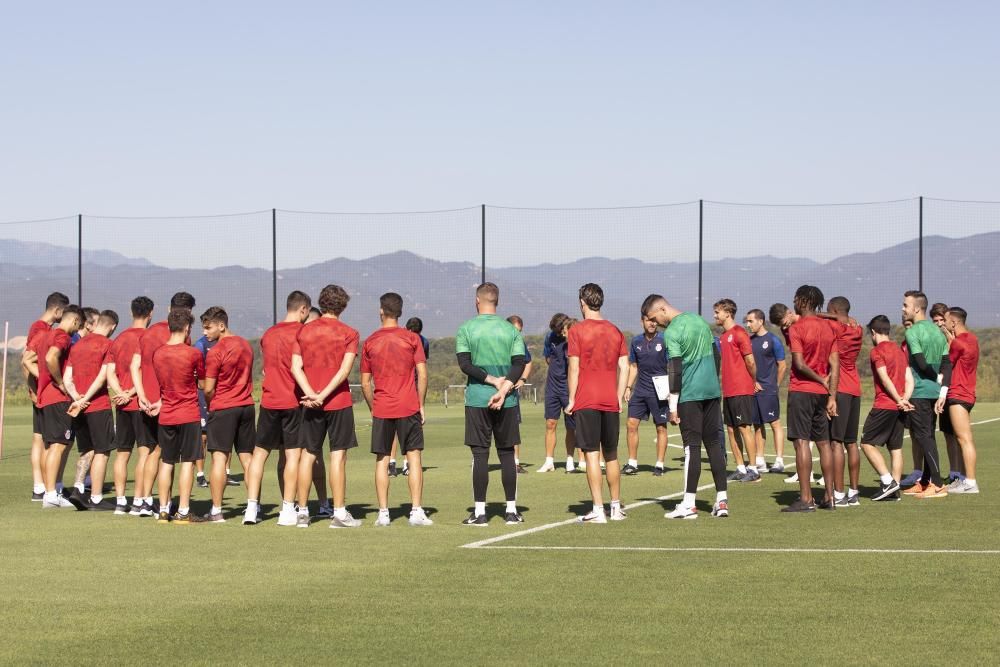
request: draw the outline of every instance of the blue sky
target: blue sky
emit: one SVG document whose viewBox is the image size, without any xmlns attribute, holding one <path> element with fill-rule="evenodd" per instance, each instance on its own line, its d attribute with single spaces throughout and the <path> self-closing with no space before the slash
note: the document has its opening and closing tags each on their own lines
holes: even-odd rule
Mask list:
<svg viewBox="0 0 1000 667">
<path fill-rule="evenodd" d="M 82 213 L 116 216 L 201 215 L 282 208 L 311 211 L 416 211 L 494 204 L 518 207 L 602 207 L 709 200 L 788 203 L 893 200 L 923 195 L 962 199 L 998 199 L 1000 40 L 995 39 L 1000 11 L 990 2 L 835 2 L 600 3 L 569 1 L 484 3 L 184 2 L 4 2 L 0 8 L 0 222 Z M 349 239 L 312 220 L 289 266 L 335 255 L 366 256 L 395 244 L 446 259 L 463 259 L 479 212 L 410 229 L 398 218 Z M 92 242 L 174 265 L 202 265 L 206 260 L 131 230 L 127 235 L 106 224 Z M 188 228 L 223 254 L 220 260 L 256 263 L 268 230 L 234 234 L 232 228 L 190 222 Z M 497 265 L 598 254 L 634 254 L 634 240 L 584 247 L 557 242 L 529 252 L 493 242 Z M 690 227 L 609 214 L 606 218 L 588 216 L 584 231 L 624 238 L 636 233 L 631 225 L 665 228 L 690 260 Z M 743 228 L 765 223 L 774 238 L 785 238 L 805 224 L 829 224 L 809 214 L 756 222 L 754 215 L 742 216 Z M 849 222 L 843 251 L 859 250 L 861 232 L 897 224 L 895 211 L 888 219 L 867 214 Z M 506 216 L 502 237 L 531 239 L 552 230 L 534 218 Z M 940 232 L 970 233 L 1000 226 L 989 214 L 971 222 L 957 218 Z M 741 255 L 728 228 L 717 228 L 716 256 Z M 912 227 L 900 222 L 899 233 L 885 231 L 885 246 Z M 778 254 L 808 254 L 787 240 Z"/>
</svg>

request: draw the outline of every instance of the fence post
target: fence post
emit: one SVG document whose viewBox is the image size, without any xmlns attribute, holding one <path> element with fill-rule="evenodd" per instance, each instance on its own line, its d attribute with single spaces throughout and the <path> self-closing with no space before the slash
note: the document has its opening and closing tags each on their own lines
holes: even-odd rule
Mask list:
<svg viewBox="0 0 1000 667">
<path fill-rule="evenodd" d="M 486 205 L 482 203 L 481 208 L 481 284 L 486 282 Z"/>
<path fill-rule="evenodd" d="M 702 316 L 703 286 L 703 200 L 699 198 L 699 235 L 698 258 L 698 315 Z"/>
<path fill-rule="evenodd" d="M 276 247 L 277 239 L 276 216 L 276 209 L 272 207 L 272 295 L 273 317 L 273 323 L 277 324 L 278 320 L 277 299 L 277 256 Z"/>
<path fill-rule="evenodd" d="M 919 196 L 919 213 L 918 218 L 919 222 L 918 229 L 918 290 L 923 291 L 924 242 L 924 229 L 923 196 Z"/>
<path fill-rule="evenodd" d="M 82 214 L 78 214 L 78 284 L 78 297 L 77 304 L 82 307 L 83 303 L 82 290 L 82 266 L 83 262 L 82 239 Z"/>
</svg>

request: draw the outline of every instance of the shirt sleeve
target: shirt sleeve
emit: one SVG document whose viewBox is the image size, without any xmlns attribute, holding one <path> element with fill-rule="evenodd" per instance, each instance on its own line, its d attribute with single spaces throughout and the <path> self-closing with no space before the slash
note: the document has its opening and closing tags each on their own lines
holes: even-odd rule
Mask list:
<svg viewBox="0 0 1000 667">
<path fill-rule="evenodd" d="M 525 363 L 529 363 L 532 361 L 532 357 L 527 345 L 525 343 L 524 348 Z"/>
<path fill-rule="evenodd" d="M 770 337 L 772 343 L 774 356 L 776 361 L 784 361 L 786 357 L 784 345 L 781 341 L 780 338 L 772 334 Z"/>
<path fill-rule="evenodd" d="M 218 348 L 214 348 L 209 350 L 208 354 L 202 357 L 205 361 L 203 363 L 203 375 L 199 375 L 199 377 L 211 378 L 213 379 L 218 378 L 221 362 L 220 358 L 221 354 Z"/>
<path fill-rule="evenodd" d="M 350 329 L 346 342 L 345 349 L 345 353 L 350 354 L 357 354 L 359 349 L 359 340 L 360 338 L 358 330 Z"/>
<path fill-rule="evenodd" d="M 550 331 L 544 336 L 543 345 L 543 358 L 548 359 L 553 355 L 553 347 L 551 341 L 552 332 Z"/>
<path fill-rule="evenodd" d="M 511 350 L 511 357 L 518 356 L 526 356 L 526 348 L 521 334 L 515 330 L 515 335 L 512 341 Z"/>
<path fill-rule="evenodd" d="M 664 339 L 668 357 L 671 358 L 682 358 L 682 351 L 680 343 L 680 333 L 677 326 L 669 326 L 664 334 Z"/>
<path fill-rule="evenodd" d="M 753 354 L 753 349 L 749 337 L 741 327 L 737 336 L 737 347 L 742 357 Z"/>
<path fill-rule="evenodd" d="M 627 345 L 626 340 L 624 335 L 619 330 L 618 334 L 620 339 L 619 346 L 619 358 L 631 355 L 631 346 Z"/>
<path fill-rule="evenodd" d="M 567 357 L 579 357 L 579 344 L 577 332 L 575 329 L 571 328 L 567 337 L 567 344 L 566 349 Z"/>
<path fill-rule="evenodd" d="M 459 329 L 456 335 L 456 353 L 471 353 L 472 351 L 469 343 L 467 326 L 463 324 Z"/>
<path fill-rule="evenodd" d="M 922 345 L 918 334 L 915 330 L 916 327 L 911 327 L 905 331 L 905 339 L 910 355 L 913 356 L 923 353 Z"/>
<path fill-rule="evenodd" d="M 873 348 L 870 354 L 870 359 L 872 363 L 876 369 L 881 368 L 885 368 L 887 365 L 886 360 L 882 354 L 877 348 Z"/>
<path fill-rule="evenodd" d="M 198 352 L 195 365 L 195 375 L 196 379 L 202 379 L 206 378 L 206 368 L 205 357 Z M 216 367 L 216 371 L 218 370 Z"/>
<path fill-rule="evenodd" d="M 368 341 L 361 348 L 360 373 L 371 373 L 370 352 L 370 347 Z"/>
<path fill-rule="evenodd" d="M 799 327 L 794 326 L 789 328 L 788 333 L 788 337 L 790 350 L 793 354 L 796 353 L 803 354 L 803 346 L 799 330 Z"/>
<path fill-rule="evenodd" d="M 637 358 L 635 352 L 635 345 L 629 345 L 628 354 L 629 362 L 630 364 L 637 363 Z"/>
<path fill-rule="evenodd" d="M 422 338 L 416 337 L 414 348 L 413 360 L 415 364 L 426 363 L 427 359 Z"/>
</svg>

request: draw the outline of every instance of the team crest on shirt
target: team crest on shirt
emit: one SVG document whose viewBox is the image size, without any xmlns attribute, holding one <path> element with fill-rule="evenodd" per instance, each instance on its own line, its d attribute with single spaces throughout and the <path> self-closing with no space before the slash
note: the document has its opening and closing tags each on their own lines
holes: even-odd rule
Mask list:
<svg viewBox="0 0 1000 667">
<path fill-rule="evenodd" d="M 659 352 L 662 351 L 662 345 L 658 343 L 655 348 L 655 351 Z"/>
<path fill-rule="evenodd" d="M 762 345 L 763 350 L 764 349 L 768 349 L 769 345 L 769 343 L 768 341 L 764 341 Z"/>
<path fill-rule="evenodd" d="M 70 430 L 66 430 L 64 435 L 67 440 L 72 439 L 72 431 Z"/>
<path fill-rule="evenodd" d="M 727 339 L 727 342 L 733 343 L 734 338 L 732 334 L 730 334 Z"/>
</svg>

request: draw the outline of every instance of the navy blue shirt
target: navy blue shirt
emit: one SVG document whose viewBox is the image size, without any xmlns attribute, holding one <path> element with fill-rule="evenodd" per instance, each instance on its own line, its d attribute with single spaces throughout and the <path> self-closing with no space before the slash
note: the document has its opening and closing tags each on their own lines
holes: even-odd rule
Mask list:
<svg viewBox="0 0 1000 667">
<path fill-rule="evenodd" d="M 191 345 L 202 354 L 203 358 L 207 357 L 208 352 L 218 341 L 211 341 L 204 335 Z M 198 392 L 199 402 L 199 408 L 201 415 L 202 425 L 203 429 L 207 422 L 208 412 L 207 400 L 203 391 L 199 388 Z"/>
<path fill-rule="evenodd" d="M 785 360 L 785 351 L 784 346 L 779 338 L 773 332 L 768 331 L 760 335 L 751 335 L 751 341 L 757 372 L 757 382 L 762 386 L 762 393 L 773 395 L 778 395 L 777 372 L 777 362 Z"/>
<path fill-rule="evenodd" d="M 568 395 L 567 376 L 568 372 L 567 349 L 567 340 L 561 336 L 550 332 L 544 337 L 543 354 L 548 363 L 548 370 L 546 382 L 546 389 L 558 395 Z"/>
<path fill-rule="evenodd" d="M 652 339 L 647 339 L 646 334 L 640 334 L 632 339 L 629 350 L 629 363 L 636 363 L 638 370 L 638 375 L 632 391 L 633 396 L 648 397 L 656 397 L 656 391 L 651 378 L 655 375 L 666 375 L 669 357 L 662 333 L 657 332 Z"/>
<path fill-rule="evenodd" d="M 425 359 L 429 360 L 430 344 L 428 340 L 422 335 L 418 334 L 420 338 L 423 348 L 425 356 Z"/>
</svg>

